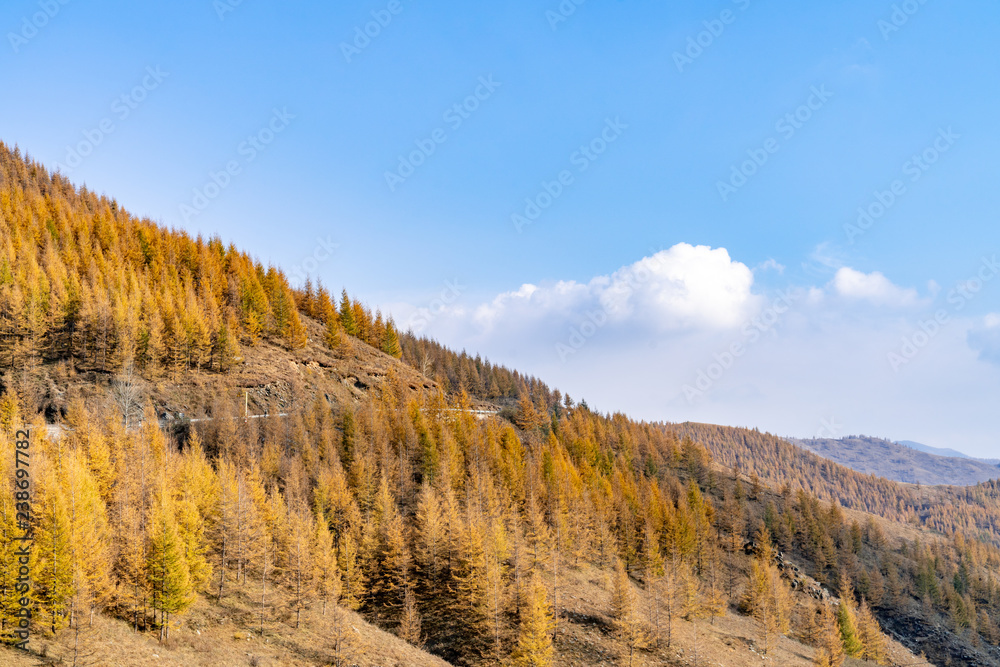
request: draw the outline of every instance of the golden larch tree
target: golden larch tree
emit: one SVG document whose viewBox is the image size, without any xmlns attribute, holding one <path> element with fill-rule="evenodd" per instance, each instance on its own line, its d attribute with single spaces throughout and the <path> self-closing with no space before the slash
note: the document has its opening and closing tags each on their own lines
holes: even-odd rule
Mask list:
<svg viewBox="0 0 1000 667">
<path fill-rule="evenodd" d="M 549 667 L 552 663 L 554 655 L 552 632 L 554 625 L 551 606 L 547 598 L 546 587 L 540 578 L 536 575 L 532 579 L 528 589 L 527 599 L 522 609 L 521 618 L 514 658 L 517 665 L 525 667 Z"/>
<path fill-rule="evenodd" d="M 752 562 L 742 605 L 755 619 L 760 634 L 762 651 L 766 654 L 776 646 L 778 639 L 789 631 L 791 599 L 788 587 L 774 563 L 774 551 L 768 531 L 762 524 L 757 533 L 756 540 L 758 551 Z"/>
</svg>

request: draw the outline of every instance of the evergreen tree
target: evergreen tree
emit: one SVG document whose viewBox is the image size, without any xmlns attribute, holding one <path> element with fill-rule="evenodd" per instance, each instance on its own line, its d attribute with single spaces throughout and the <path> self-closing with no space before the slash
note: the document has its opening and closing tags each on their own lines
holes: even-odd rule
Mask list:
<svg viewBox="0 0 1000 667">
<path fill-rule="evenodd" d="M 345 333 L 338 317 L 327 317 L 324 332 L 324 343 L 329 350 L 338 351 L 343 343 L 343 337 Z"/>
<path fill-rule="evenodd" d="M 110 573 L 112 561 L 110 550 L 111 541 L 105 506 L 95 481 L 88 471 L 82 451 L 76 450 L 67 454 L 62 477 L 62 481 L 69 517 L 71 549 L 71 564 L 74 580 L 74 605 L 77 613 L 84 612 L 92 613 L 104 608 L 111 594 L 112 584 Z"/>
<path fill-rule="evenodd" d="M 346 467 L 350 465 L 354 457 L 355 442 L 356 436 L 355 416 L 353 411 L 349 409 L 344 413 L 342 420 L 342 432 L 341 453 L 343 464 Z"/>
<path fill-rule="evenodd" d="M 189 567 L 192 584 L 196 590 L 204 590 L 212 578 L 212 566 L 208 558 L 210 525 L 217 507 L 219 490 L 218 479 L 204 453 L 201 438 L 196 430 L 191 433 L 180 464 L 176 510 L 178 533 L 184 544 L 184 555 Z"/>
<path fill-rule="evenodd" d="M 629 665 L 631 665 L 636 650 L 644 648 L 646 644 L 646 633 L 636 605 L 635 597 L 631 582 L 623 563 L 619 560 L 616 565 L 613 576 L 611 615 L 614 622 L 615 635 L 622 644 Z"/>
<path fill-rule="evenodd" d="M 244 329 L 248 343 L 253 346 L 259 343 L 262 338 L 264 330 L 264 318 L 257 310 L 251 310 L 246 313 L 244 321 Z"/>
<path fill-rule="evenodd" d="M 680 560 L 675 569 L 675 579 L 677 607 L 679 614 L 684 620 L 693 621 L 705 615 L 705 605 L 702 598 L 701 583 L 692 567 L 685 560 Z"/>
<path fill-rule="evenodd" d="M 819 602 L 813 616 L 813 640 L 817 649 L 814 663 L 818 667 L 842 667 L 845 657 L 836 617 L 826 602 Z"/>
<path fill-rule="evenodd" d="M 373 347 L 382 350 L 385 339 L 385 332 L 386 334 L 385 323 L 380 310 L 376 309 L 375 318 L 370 331 L 370 338 L 366 341 Z"/>
<path fill-rule="evenodd" d="M 398 333 L 393 320 L 390 317 L 386 324 L 381 344 L 381 350 L 387 354 L 397 359 L 402 356 L 402 351 L 399 342 Z"/>
<path fill-rule="evenodd" d="M 753 617 L 757 623 L 762 639 L 761 644 L 765 654 L 772 650 L 781 636 L 788 632 L 790 625 L 790 592 L 773 562 L 774 554 L 769 532 L 762 523 L 757 533 L 758 552 L 751 564 L 749 579 L 744 596 L 743 606 Z"/>
<path fill-rule="evenodd" d="M 518 427 L 526 431 L 533 430 L 541 425 L 543 420 L 541 415 L 538 412 L 527 391 L 523 391 L 517 409 L 514 420 Z"/>
<path fill-rule="evenodd" d="M 162 318 L 156 304 L 147 302 L 147 320 L 140 332 L 137 353 L 137 359 L 144 371 L 150 375 L 155 375 L 160 371 L 166 352 L 166 343 L 164 339 L 164 326 Z"/>
<path fill-rule="evenodd" d="M 69 606 L 75 593 L 72 530 L 67 496 L 61 492 L 62 487 L 59 473 L 54 463 L 50 464 L 42 475 L 37 491 L 38 495 L 35 505 L 36 518 L 35 537 L 32 553 L 33 564 L 31 568 L 34 581 L 34 595 L 41 613 L 48 617 L 50 630 L 53 634 L 66 623 Z"/>
<path fill-rule="evenodd" d="M 328 603 L 332 600 L 335 604 L 340 596 L 341 580 L 331 533 L 326 518 L 320 513 L 315 520 L 312 545 L 313 565 L 313 578 L 317 595 L 322 602 L 322 612 L 325 616 Z"/>
<path fill-rule="evenodd" d="M 299 628 L 302 609 L 315 590 L 315 581 L 313 577 L 315 565 L 314 560 L 315 553 L 311 547 L 313 536 L 313 525 L 305 510 L 290 510 L 287 514 L 287 522 L 284 527 L 284 538 L 281 542 L 281 562 L 286 586 L 292 594 L 292 604 L 296 617 L 295 627 Z"/>
<path fill-rule="evenodd" d="M 554 626 L 551 607 L 547 598 L 545 586 L 539 577 L 534 576 L 528 589 L 527 601 L 523 609 L 514 657 L 516 664 L 526 667 L 548 667 L 553 664 L 554 650 L 552 639 L 552 630 Z"/>
<path fill-rule="evenodd" d="M 441 579 L 446 563 L 448 532 L 448 527 L 438 494 L 430 485 L 425 483 L 422 488 L 418 499 L 416 521 L 415 557 L 417 565 L 428 589 L 432 591 L 436 589 Z"/>
<path fill-rule="evenodd" d="M 360 566 L 357 545 L 353 535 L 349 532 L 342 537 L 339 564 L 342 577 L 341 599 L 346 607 L 353 610 L 359 609 L 363 603 L 366 595 L 366 577 Z"/>
<path fill-rule="evenodd" d="M 226 573 L 227 566 L 238 561 L 238 541 L 240 522 L 240 507 L 241 485 L 234 466 L 223 457 L 218 463 L 218 485 L 217 500 L 212 517 L 211 535 L 219 561 L 219 581 L 217 593 L 217 601 L 221 602 L 225 591 Z"/>
<path fill-rule="evenodd" d="M 421 620 L 420 615 L 417 609 L 416 598 L 411 587 L 407 586 L 404 594 L 403 609 L 398 634 L 403 640 L 415 645 L 419 645 L 422 640 Z"/>
<path fill-rule="evenodd" d="M 176 502 L 176 520 L 178 535 L 183 547 L 183 553 L 184 559 L 188 566 L 192 589 L 197 591 L 202 589 L 208 584 L 212 577 L 212 567 L 207 558 L 207 544 L 205 536 L 205 519 L 192 500 L 183 499 Z"/>
<path fill-rule="evenodd" d="M 841 638 L 843 648 L 846 655 L 850 657 L 858 657 L 862 655 L 864 647 L 859 636 L 853 599 L 853 594 L 846 583 L 841 590 L 840 603 L 837 613 L 837 623 Z"/>
<path fill-rule="evenodd" d="M 324 325 L 328 324 L 331 319 L 339 319 L 339 314 L 333 305 L 328 290 L 320 283 L 317 287 L 314 309 L 310 316 L 318 318 Z"/>
<path fill-rule="evenodd" d="M 217 332 L 213 349 L 214 366 L 221 372 L 226 372 L 241 360 L 238 340 L 236 335 L 237 323 L 232 318 L 221 323 Z"/>
<path fill-rule="evenodd" d="M 150 521 L 151 530 L 148 561 L 148 577 L 152 592 L 151 604 L 154 612 L 160 612 L 160 641 L 168 637 L 170 616 L 182 614 L 193 604 L 195 597 L 187 562 L 184 556 L 184 545 L 178 534 L 173 507 L 165 488 L 160 488 L 160 500 L 154 507 Z"/>
<path fill-rule="evenodd" d="M 457 563 L 453 573 L 457 606 L 465 619 L 466 627 L 475 634 L 486 637 L 490 627 L 491 610 L 489 603 L 488 572 L 488 556 L 485 543 L 484 526 L 478 517 L 472 516 L 460 527 Z"/>
<path fill-rule="evenodd" d="M 351 301 L 345 289 L 342 292 L 339 315 L 340 315 L 340 322 L 344 331 L 349 335 L 354 336 L 358 336 L 358 330 Z"/>
<path fill-rule="evenodd" d="M 863 647 L 861 657 L 865 660 L 880 665 L 887 664 L 888 656 L 887 642 L 879 624 L 867 602 L 863 599 L 857 613 L 857 630 L 858 638 Z"/>
<path fill-rule="evenodd" d="M 305 348 L 308 342 L 307 330 L 300 317 L 298 311 L 293 309 L 289 312 L 288 321 L 284 337 L 287 344 L 291 350 L 299 350 Z"/>
</svg>

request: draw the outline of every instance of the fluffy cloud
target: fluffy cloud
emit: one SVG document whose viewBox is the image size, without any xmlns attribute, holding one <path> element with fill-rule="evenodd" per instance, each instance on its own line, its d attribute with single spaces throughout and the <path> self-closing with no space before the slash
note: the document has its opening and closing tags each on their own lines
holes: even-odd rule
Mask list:
<svg viewBox="0 0 1000 667">
<path fill-rule="evenodd" d="M 752 293 L 753 273 L 746 265 L 732 260 L 726 249 L 681 243 L 607 275 L 595 277 L 587 283 L 563 281 L 548 286 L 524 285 L 518 290 L 504 293 L 476 310 L 475 321 L 485 332 L 508 321 L 578 319 L 589 316 L 615 323 L 627 322 L 649 327 L 658 331 L 717 330 L 738 327 L 759 308 L 760 298 Z"/>
<path fill-rule="evenodd" d="M 911 306 L 916 304 L 920 299 L 916 290 L 902 288 L 895 285 L 879 271 L 867 274 L 848 267 L 842 267 L 837 272 L 832 283 L 832 287 L 838 295 L 848 299 L 867 301 L 875 305 L 898 307 Z"/>
</svg>

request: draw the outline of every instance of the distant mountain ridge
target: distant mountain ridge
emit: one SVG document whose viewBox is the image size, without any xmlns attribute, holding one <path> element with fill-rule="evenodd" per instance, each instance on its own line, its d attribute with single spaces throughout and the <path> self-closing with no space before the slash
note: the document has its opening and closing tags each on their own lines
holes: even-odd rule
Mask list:
<svg viewBox="0 0 1000 667">
<path fill-rule="evenodd" d="M 988 480 L 1000 478 L 1000 467 L 968 456 L 942 456 L 904 444 L 867 436 L 849 436 L 838 440 L 828 439 L 788 439 L 795 445 L 859 472 L 875 475 L 896 481 L 913 484 L 971 486 Z"/>
<path fill-rule="evenodd" d="M 981 461 L 995 466 L 1000 465 L 1000 459 L 988 459 L 971 456 L 957 450 L 946 448 L 939 448 L 908 440 L 903 440 L 896 443 L 916 450 L 937 456 L 946 457 L 960 458 Z"/>
</svg>

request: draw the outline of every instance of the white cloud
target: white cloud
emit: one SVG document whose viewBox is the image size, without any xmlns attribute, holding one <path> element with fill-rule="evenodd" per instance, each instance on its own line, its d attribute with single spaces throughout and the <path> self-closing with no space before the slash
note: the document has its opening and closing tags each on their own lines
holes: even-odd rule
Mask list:
<svg viewBox="0 0 1000 667">
<path fill-rule="evenodd" d="M 837 294 L 848 299 L 862 300 L 867 301 L 875 305 L 898 307 L 915 305 L 919 300 L 919 296 L 916 290 L 902 288 L 895 285 L 879 271 L 867 274 L 848 267 L 842 267 L 836 273 L 832 285 Z"/>
<path fill-rule="evenodd" d="M 606 315 L 610 322 L 639 324 L 660 331 L 728 329 L 738 327 L 759 308 L 760 298 L 752 293 L 753 273 L 746 265 L 732 260 L 726 249 L 681 243 L 617 270 L 613 274 L 595 277 L 588 282 L 564 281 L 545 286 L 525 284 L 515 291 L 503 293 L 475 310 L 475 323 L 485 331 L 514 319 L 518 321 L 548 319 L 581 319 L 594 312 Z"/>
<path fill-rule="evenodd" d="M 769 259 L 755 267 L 753 271 L 765 271 L 772 270 L 783 275 L 786 267 L 770 257 Z"/>
<path fill-rule="evenodd" d="M 826 295 L 823 289 L 814 287 L 810 287 L 807 293 L 806 302 L 810 305 L 818 305 L 822 304 Z"/>
</svg>

